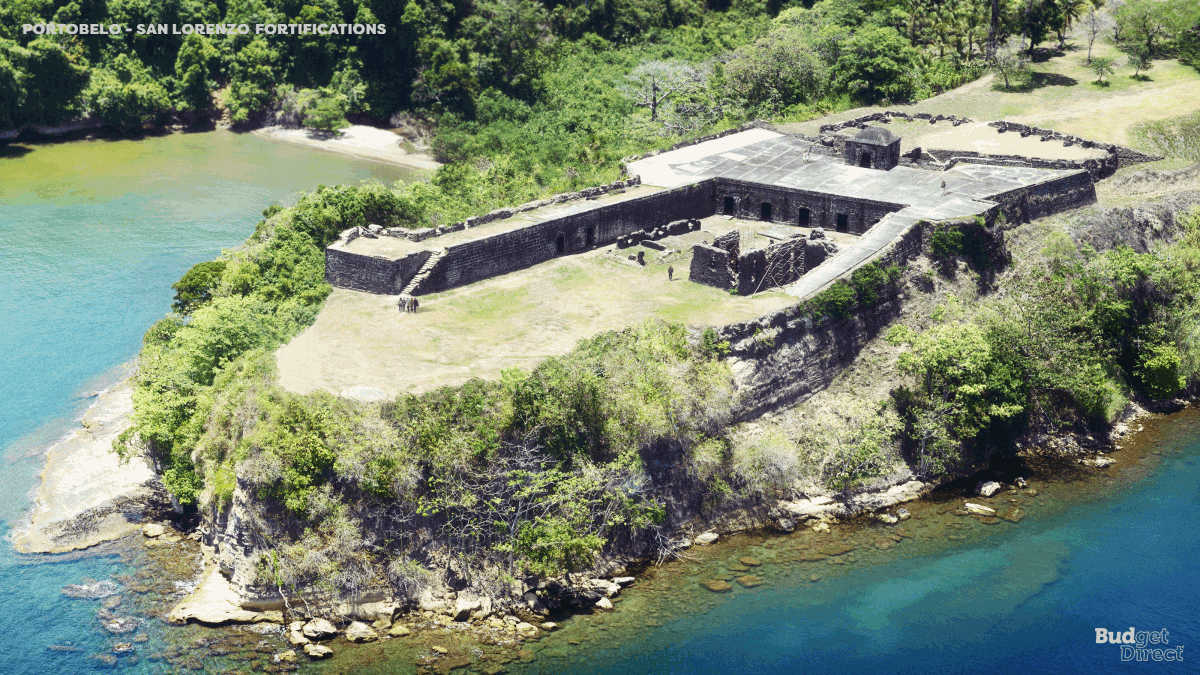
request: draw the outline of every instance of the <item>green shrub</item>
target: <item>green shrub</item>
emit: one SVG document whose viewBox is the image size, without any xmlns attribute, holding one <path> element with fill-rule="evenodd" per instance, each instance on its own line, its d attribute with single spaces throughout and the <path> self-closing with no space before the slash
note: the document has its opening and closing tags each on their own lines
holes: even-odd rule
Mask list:
<svg viewBox="0 0 1200 675">
<path fill-rule="evenodd" d="M 837 319 L 847 318 L 854 304 L 856 293 L 849 283 L 840 280 L 811 300 L 810 305 L 813 317 L 817 319 L 827 316 Z"/>
</svg>

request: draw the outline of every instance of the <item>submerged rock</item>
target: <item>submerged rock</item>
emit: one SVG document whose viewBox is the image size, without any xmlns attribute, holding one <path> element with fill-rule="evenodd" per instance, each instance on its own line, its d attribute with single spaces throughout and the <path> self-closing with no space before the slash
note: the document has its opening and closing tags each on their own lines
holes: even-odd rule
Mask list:
<svg viewBox="0 0 1200 675">
<path fill-rule="evenodd" d="M 846 543 L 833 543 L 818 549 L 818 552 L 827 556 L 839 556 L 851 551 L 856 547 L 852 544 Z"/>
<path fill-rule="evenodd" d="M 1015 523 L 1019 523 L 1023 518 L 1025 514 L 1021 509 L 1014 507 L 1007 510 L 999 516 L 1003 519 Z"/>
<path fill-rule="evenodd" d="M 764 581 L 761 576 L 753 575 L 744 575 L 736 579 L 737 583 L 746 588 L 752 588 L 762 584 Z"/>
<path fill-rule="evenodd" d="M 995 510 L 989 507 L 968 502 L 965 505 L 965 510 L 970 514 L 989 516 L 995 515 Z"/>
<path fill-rule="evenodd" d="M 763 563 L 758 559 L 750 556 L 740 557 L 739 562 L 750 567 L 756 567 L 761 565 Z"/>
<path fill-rule="evenodd" d="M 898 523 L 900 519 L 898 516 L 886 513 L 878 514 L 878 519 L 882 522 L 886 524 L 894 524 Z"/>
<path fill-rule="evenodd" d="M 119 617 L 101 621 L 102 626 L 108 633 L 116 635 L 130 633 L 136 631 L 139 625 L 138 619 L 131 617 Z"/>
<path fill-rule="evenodd" d="M 896 510 L 896 515 L 900 521 L 909 519 L 911 517 L 911 513 L 907 509 L 903 508 L 900 508 Z"/>
<path fill-rule="evenodd" d="M 694 540 L 696 544 L 704 546 L 710 545 L 714 543 L 719 539 L 719 535 L 714 532 L 706 532 L 697 536 Z"/>
<path fill-rule="evenodd" d="M 165 533 L 165 528 L 160 524 L 153 523 L 143 526 L 142 531 L 144 536 L 151 538 L 160 537 Z"/>
<path fill-rule="evenodd" d="M 595 604 L 596 607 L 601 609 L 610 611 L 614 609 L 612 602 L 606 597 L 601 597 Z"/>
<path fill-rule="evenodd" d="M 702 582 L 702 585 L 709 590 L 713 592 L 720 593 L 731 591 L 733 587 L 726 581 L 718 579 L 713 579 Z"/>
<path fill-rule="evenodd" d="M 786 533 L 790 533 L 794 531 L 797 522 L 790 518 L 779 518 L 776 522 L 777 529 Z"/>
</svg>

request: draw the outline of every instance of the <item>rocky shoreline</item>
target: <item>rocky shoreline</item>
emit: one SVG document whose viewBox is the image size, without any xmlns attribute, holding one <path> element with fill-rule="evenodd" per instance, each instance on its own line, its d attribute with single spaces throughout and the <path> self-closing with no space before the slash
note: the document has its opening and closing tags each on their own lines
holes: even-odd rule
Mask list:
<svg viewBox="0 0 1200 675">
<path fill-rule="evenodd" d="M 343 606 L 337 623 L 299 606 L 275 610 L 243 604 L 194 524 L 167 519 L 145 524 L 120 546 L 146 551 L 130 559 L 152 567 L 125 578 L 65 590 L 66 594 L 100 601 L 99 625 L 118 642 L 98 658 L 106 662 L 142 658 L 167 661 L 182 668 L 212 657 L 251 660 L 252 671 L 285 672 L 298 669 L 307 661 L 334 657 L 347 663 L 401 658 L 416 666 L 418 674 L 443 673 L 465 666 L 494 675 L 562 648 L 578 649 L 580 631 L 657 621 L 662 614 L 642 607 L 657 598 L 683 611 L 702 611 L 730 593 L 743 593 L 779 582 L 780 575 L 797 576 L 814 585 L 844 571 L 885 561 L 896 552 L 913 551 L 914 542 L 934 539 L 957 545 L 968 539 L 969 531 L 956 529 L 974 524 L 976 533 L 1017 524 L 1055 489 L 1044 482 L 1059 475 L 1066 485 L 1110 484 L 1109 467 L 1129 468 L 1146 448 L 1115 458 L 1090 446 L 1098 440 L 1068 436 L 1053 445 L 1024 448 L 1018 461 L 1028 465 L 1029 472 L 992 468 L 961 478 L 952 486 L 914 485 L 910 479 L 850 500 L 818 498 L 780 503 L 763 515 L 738 513 L 679 536 L 690 540 L 676 560 L 658 566 L 651 561 L 607 561 L 607 566 L 572 580 L 548 580 L 510 605 L 472 594 L 426 589 L 413 606 L 378 600 Z M 1132 405 L 1113 431 L 1108 451 L 1135 447 L 1152 413 Z M 169 648 L 146 643 L 145 620 L 129 601 L 156 606 L 141 613 L 182 627 L 168 630 Z M 182 598 L 168 588 L 195 587 Z M 696 592 L 680 589 L 699 583 Z M 113 595 L 126 594 L 125 605 Z"/>
<path fill-rule="evenodd" d="M 59 553 L 86 548 L 122 537 L 139 529 L 143 517 L 172 511 L 171 500 L 150 463 L 145 458 L 135 457 L 123 463 L 112 451 L 113 440 L 130 425 L 128 419 L 133 409 L 131 383 L 126 379 L 99 395 L 81 419 L 82 428 L 48 449 L 27 522 L 15 528 L 11 536 L 13 545 L 20 553 Z"/>
</svg>

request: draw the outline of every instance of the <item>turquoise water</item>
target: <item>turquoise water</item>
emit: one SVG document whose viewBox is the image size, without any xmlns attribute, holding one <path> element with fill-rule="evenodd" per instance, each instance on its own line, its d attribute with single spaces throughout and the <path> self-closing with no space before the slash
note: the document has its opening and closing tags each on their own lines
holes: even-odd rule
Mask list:
<svg viewBox="0 0 1200 675">
<path fill-rule="evenodd" d="M 1046 518 L 1026 518 L 1020 526 L 999 525 L 974 543 L 861 569 L 814 584 L 802 573 L 774 579 L 769 586 L 739 590 L 711 609 L 613 638 L 610 632 L 600 648 L 553 657 L 546 652 L 520 673 L 638 674 L 947 673 L 1059 673 L 1200 672 L 1194 664 L 1200 631 L 1200 523 L 1200 434 L 1180 420 L 1191 431 L 1181 452 L 1169 452 L 1158 469 L 1108 500 L 1098 495 Z M 1132 627 L 1139 631 L 1167 631 L 1165 644 L 1146 644 L 1147 648 L 1182 649 L 1183 661 L 1122 662 L 1121 645 L 1096 644 L 1096 627 L 1122 633 Z M 826 564 L 805 568 L 825 574 Z"/>
<path fill-rule="evenodd" d="M 0 370 L 0 535 L 25 512 L 46 445 L 75 427 L 93 392 L 119 379 L 124 365 L 135 357 L 144 331 L 169 310 L 173 284 L 191 264 L 213 258 L 222 248 L 238 245 L 251 233 L 264 207 L 315 185 L 415 179 L 413 171 L 224 131 L 149 138 L 136 141 L 83 141 L 31 147 L 9 146 L 0 156 Z M 103 665 L 89 658 L 114 640 L 97 633 L 97 601 L 68 598 L 61 593 L 62 586 L 110 577 L 124 568 L 112 554 L 77 557 L 18 556 L 7 546 L 0 548 L 0 654 L 0 673 L 78 672 Z M 72 641 L 80 651 L 46 650 Z M 146 661 L 133 670 L 151 667 Z"/>
</svg>

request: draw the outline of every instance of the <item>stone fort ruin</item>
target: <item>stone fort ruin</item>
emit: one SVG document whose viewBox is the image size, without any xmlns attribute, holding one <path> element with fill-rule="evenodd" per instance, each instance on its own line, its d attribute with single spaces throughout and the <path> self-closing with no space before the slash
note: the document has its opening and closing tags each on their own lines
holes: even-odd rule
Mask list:
<svg viewBox="0 0 1200 675">
<path fill-rule="evenodd" d="M 628 161 L 629 180 L 494 212 L 446 227 L 419 231 L 375 226 L 347 230 L 326 249 L 326 279 L 334 286 L 385 295 L 416 296 L 442 291 L 599 247 L 642 245 L 654 248 L 655 240 L 700 229 L 705 218 L 724 217 L 770 225 L 765 245 L 748 248 L 732 232 L 692 246 L 690 280 L 747 295 L 772 287 L 803 299 L 870 260 L 921 222 L 977 217 L 989 223 L 1002 213 L 1008 220 L 1030 220 L 1095 202 L 1094 180 L 1123 164 L 1147 159 L 1121 147 L 1099 148 L 1108 155 L 1095 159 L 1067 161 L 961 152 L 949 155 L 916 149 L 902 156 L 900 136 L 869 122 L 887 122 L 890 115 L 911 119 L 905 113 L 878 113 L 842 126 L 860 130 L 852 137 L 805 137 L 754 126 Z M 851 235 L 834 245 L 824 233 Z M 1063 144 L 1084 141 L 1063 138 Z"/>
</svg>

